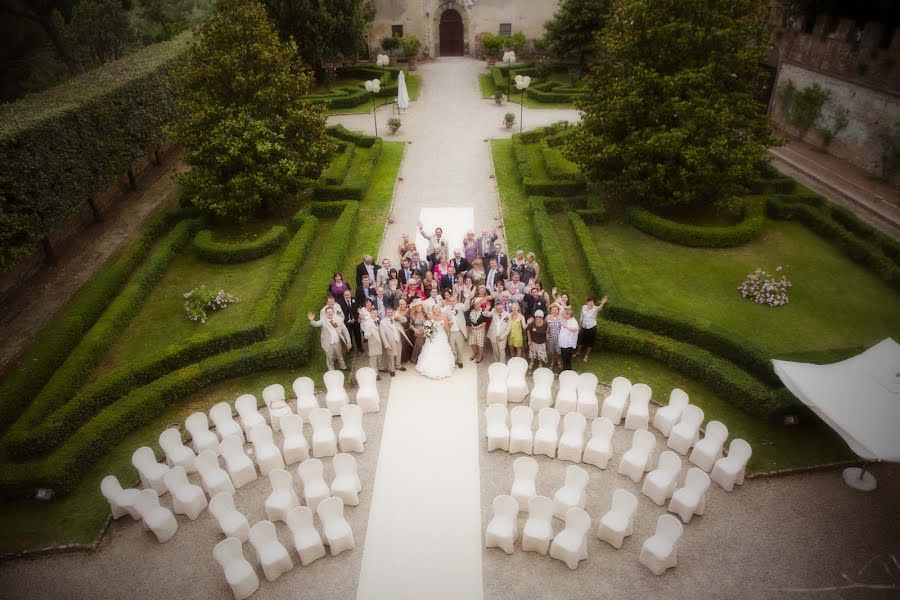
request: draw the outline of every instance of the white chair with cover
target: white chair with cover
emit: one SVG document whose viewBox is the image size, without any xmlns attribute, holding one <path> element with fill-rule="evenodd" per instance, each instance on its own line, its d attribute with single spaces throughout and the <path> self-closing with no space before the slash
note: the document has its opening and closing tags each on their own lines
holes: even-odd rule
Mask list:
<svg viewBox="0 0 900 600">
<path fill-rule="evenodd" d="M 132 464 L 137 470 L 139 474 L 143 488 L 151 488 L 156 491 L 157 495 L 164 495 L 168 491 L 165 485 L 164 478 L 165 473 L 170 470 L 167 464 L 157 462 L 154 451 L 149 447 L 144 446 L 136 449 L 132 456 Z"/>
<path fill-rule="evenodd" d="M 729 435 L 727 427 L 719 421 L 710 421 L 705 428 L 705 434 L 703 438 L 696 443 L 689 457 L 690 462 L 708 473 L 711 471 L 716 461 L 721 458 L 724 445 Z"/>
<path fill-rule="evenodd" d="M 611 389 L 611 394 L 625 395 L 626 399 L 629 395 L 632 387 L 631 381 L 625 377 L 621 376 L 617 376 L 612 381 L 610 385 Z"/>
<path fill-rule="evenodd" d="M 507 364 L 508 369 L 507 376 L 507 394 L 508 402 L 516 403 L 523 402 L 529 391 L 528 385 L 526 379 L 526 375 L 528 368 L 528 362 L 525 358 L 519 357 L 511 357 Z"/>
<path fill-rule="evenodd" d="M 238 489 L 251 482 L 257 479 L 257 472 L 253 462 L 249 456 L 245 453 L 243 446 L 243 434 L 227 436 L 221 443 L 220 447 L 225 466 L 234 485 Z"/>
<path fill-rule="evenodd" d="M 532 454 L 533 438 L 533 428 L 534 414 L 529 406 L 516 406 L 510 412 L 511 427 L 510 432 L 509 453 L 511 454 L 519 452 L 530 455 Z"/>
<path fill-rule="evenodd" d="M 689 523 L 693 515 L 703 515 L 705 511 L 705 497 L 710 485 L 710 479 L 706 472 L 696 467 L 692 467 L 687 472 L 684 486 L 675 491 L 669 504 L 668 511 L 678 514 L 685 523 Z"/>
<path fill-rule="evenodd" d="M 303 432 L 303 422 L 302 417 L 298 414 L 292 414 L 281 417 L 282 437 L 283 435 L 282 448 L 283 458 L 287 466 L 308 459 L 310 451 L 309 444 Z"/>
<path fill-rule="evenodd" d="M 218 456 L 219 452 L 219 439 L 216 434 L 209 430 L 209 421 L 207 415 L 202 412 L 196 412 L 187 417 L 185 421 L 185 427 L 191 436 L 191 442 L 194 450 L 197 455 L 208 449 Z"/>
<path fill-rule="evenodd" d="M 631 382 L 627 378 L 619 376 L 614 378 L 611 384 L 611 390 L 609 395 L 604 401 L 601 410 L 601 416 L 605 417 L 616 425 L 620 424 L 628 405 L 628 400 L 632 386 Z"/>
<path fill-rule="evenodd" d="M 552 386 L 555 376 L 551 369 L 544 367 L 538 367 L 533 374 L 533 387 L 530 393 L 529 400 L 530 408 L 536 413 L 544 408 L 548 408 L 553 405 Z"/>
<path fill-rule="evenodd" d="M 227 537 L 214 547 L 213 554 L 216 561 L 223 570 L 228 584 L 236 600 L 244 600 L 252 595 L 259 588 L 259 579 L 251 564 L 244 557 L 242 545 L 242 540 L 232 537 Z"/>
<path fill-rule="evenodd" d="M 710 479 L 718 484 L 726 491 L 731 492 L 735 484 L 742 485 L 744 481 L 746 466 L 752 454 L 752 450 L 750 446 L 745 440 L 738 438 L 731 441 L 727 456 L 716 461 L 710 476 Z"/>
<path fill-rule="evenodd" d="M 184 445 L 180 431 L 173 428 L 168 428 L 162 432 L 159 438 L 159 444 L 165 455 L 167 463 L 170 467 L 180 466 L 184 468 L 187 473 L 192 473 L 196 472 L 195 459 L 196 461 L 196 455 L 192 449 Z"/>
<path fill-rule="evenodd" d="M 297 401 L 297 412 L 306 422 L 310 411 L 319 407 L 318 401 L 315 394 L 314 383 L 312 379 L 308 377 L 303 376 L 296 378 L 292 385 Z"/>
<path fill-rule="evenodd" d="M 582 459 L 586 463 L 594 465 L 601 469 L 606 469 L 613 452 L 612 440 L 614 433 L 614 426 L 610 420 L 604 417 L 600 417 L 593 420 L 591 424 L 591 436 L 585 448 Z"/>
<path fill-rule="evenodd" d="M 579 375 L 577 387 L 577 412 L 581 413 L 587 419 L 594 419 L 598 417 L 599 413 L 599 404 L 596 396 L 596 392 L 598 385 L 598 379 L 596 375 L 592 373 L 586 372 Z"/>
<path fill-rule="evenodd" d="M 196 520 L 208 503 L 204 491 L 200 486 L 190 483 L 183 467 L 175 466 L 165 476 L 165 481 L 173 500 L 174 513 L 186 515 L 190 520 Z"/>
<path fill-rule="evenodd" d="M 356 394 L 356 402 L 363 412 L 380 412 L 380 397 L 377 386 L 377 372 L 370 367 L 362 367 L 356 371 L 355 375 L 358 386 L 358 390 Z"/>
<path fill-rule="evenodd" d="M 340 413 L 342 425 L 338 435 L 339 445 L 341 452 L 353 452 L 360 453 L 364 452 L 364 445 L 366 438 L 362 423 L 362 411 L 359 406 L 351 404 L 346 404 L 340 408 Z"/>
<path fill-rule="evenodd" d="M 329 497 L 318 504 L 316 511 L 322 524 L 323 538 L 324 543 L 328 545 L 332 556 L 338 556 L 342 551 L 353 549 L 355 545 L 352 529 L 344 517 L 343 510 L 343 503 L 339 497 Z"/>
<path fill-rule="evenodd" d="M 655 534 L 644 542 L 639 557 L 639 562 L 658 576 L 664 574 L 667 569 L 676 566 L 677 562 L 676 546 L 683 532 L 683 526 L 676 518 L 665 513 L 658 518 Z"/>
<path fill-rule="evenodd" d="M 621 548 L 625 538 L 633 534 L 633 522 L 638 503 L 637 498 L 629 491 L 622 489 L 618 489 L 613 493 L 611 509 L 600 519 L 596 535 L 599 539 L 608 543 L 617 549 Z"/>
<path fill-rule="evenodd" d="M 248 541 L 250 528 L 247 518 L 236 508 L 233 495 L 228 493 L 222 492 L 212 497 L 209 503 L 209 510 L 215 519 L 221 532 L 227 537 L 231 537 L 236 538 L 242 542 Z"/>
<path fill-rule="evenodd" d="M 293 562 L 287 550 L 280 542 L 277 537 L 275 525 L 269 521 L 264 520 L 258 522 L 251 527 L 249 540 L 256 552 L 265 576 L 268 581 L 274 581 L 283 574 L 288 572 L 294 568 Z"/>
<path fill-rule="evenodd" d="M 542 454 L 555 459 L 559 436 L 558 432 L 560 419 L 560 413 L 554 408 L 547 407 L 540 410 L 538 414 L 538 426 L 534 436 L 533 451 L 534 455 Z"/>
<path fill-rule="evenodd" d="M 506 364 L 499 362 L 494 362 L 488 367 L 489 382 L 487 392 L 487 405 L 500 404 L 505 406 L 508 401 L 508 390 L 507 386 L 508 368 Z"/>
<path fill-rule="evenodd" d="M 324 477 L 324 466 L 321 460 L 316 458 L 312 458 L 305 461 L 300 464 L 297 471 L 302 483 L 304 497 L 307 505 L 311 510 L 316 511 L 319 504 L 320 503 L 331 496 L 330 489 L 326 483 Z"/>
<path fill-rule="evenodd" d="M 587 549 L 586 538 L 591 526 L 590 516 L 582 508 L 574 507 L 568 510 L 565 516 L 565 528 L 555 536 L 550 546 L 549 553 L 551 557 L 566 563 L 571 570 L 576 569 L 580 561 L 587 558 Z"/>
<path fill-rule="evenodd" d="M 249 435 L 250 430 L 255 426 L 266 423 L 264 417 L 258 412 L 257 401 L 255 396 L 251 394 L 243 394 L 236 399 L 235 404 L 235 408 L 245 435 Z"/>
<path fill-rule="evenodd" d="M 227 472 L 220 467 L 218 456 L 211 450 L 205 450 L 198 455 L 196 462 L 197 470 L 204 488 L 210 497 L 223 492 L 230 494 L 234 494 L 236 490 L 230 477 Z"/>
<path fill-rule="evenodd" d="M 652 395 L 652 390 L 647 384 L 639 383 L 632 386 L 630 394 L 629 404 L 626 412 L 624 428 L 628 430 L 649 429 L 649 405 Z"/>
<path fill-rule="evenodd" d="M 268 475 L 272 491 L 265 501 L 265 508 L 267 519 L 272 522 L 279 521 L 286 522 L 288 512 L 294 508 L 300 505 L 300 500 L 293 487 L 293 480 L 291 474 L 287 471 L 283 469 L 272 469 Z"/>
<path fill-rule="evenodd" d="M 672 428 L 680 419 L 684 408 L 688 406 L 689 402 L 688 394 L 679 388 L 674 388 L 670 394 L 668 404 L 656 410 L 653 419 L 652 424 L 664 437 L 668 437 Z"/>
<path fill-rule="evenodd" d="M 512 554 L 514 550 L 514 543 L 518 536 L 518 525 L 517 521 L 519 506 L 515 499 L 508 495 L 499 495 L 492 501 L 493 511 L 493 516 L 486 529 L 485 536 L 485 548 L 498 547 L 508 554 Z"/>
<path fill-rule="evenodd" d="M 332 370 L 325 373 L 323 377 L 326 389 L 326 393 L 325 400 L 327 409 L 334 415 L 340 414 L 341 408 L 349 403 L 349 397 L 344 387 L 345 379 L 344 372 L 337 370 Z"/>
<path fill-rule="evenodd" d="M 141 518 L 145 528 L 153 532 L 160 543 L 165 543 L 177 532 L 178 523 L 171 510 L 160 505 L 157 493 L 152 489 L 143 489 L 135 502 L 135 507 Z"/>
<path fill-rule="evenodd" d="M 268 411 L 269 417 L 269 421 L 274 433 L 281 430 L 280 418 L 294 413 L 286 400 L 285 391 L 283 386 L 279 384 L 271 384 L 263 389 L 262 395 Z"/>
<path fill-rule="evenodd" d="M 644 480 L 641 492 L 659 506 L 663 506 L 672 495 L 677 485 L 677 479 L 682 466 L 682 461 L 679 455 L 667 449 L 660 455 L 656 469 L 648 473 Z"/>
<path fill-rule="evenodd" d="M 340 498 L 343 502 L 345 506 L 357 506 L 359 503 L 359 493 L 362 489 L 361 483 L 358 473 L 358 467 L 356 459 L 350 454 L 346 453 L 339 453 L 333 458 L 332 465 L 335 474 L 330 488 L 332 496 Z"/>
<path fill-rule="evenodd" d="M 215 426 L 217 436 L 219 437 L 220 441 L 231 435 L 239 435 L 244 440 L 244 434 L 243 430 L 237 421 L 233 417 L 231 404 L 225 402 L 220 402 L 212 407 L 209 412 L 209 418 Z"/>
<path fill-rule="evenodd" d="M 307 506 L 298 506 L 290 511 L 287 516 L 287 525 L 291 532 L 294 546 L 299 556 L 302 565 L 306 566 L 318 559 L 326 556 L 326 551 L 321 536 L 315 528 L 313 520 L 313 513 Z"/>
<path fill-rule="evenodd" d="M 312 437 L 312 455 L 315 457 L 323 457 L 334 456 L 337 452 L 337 439 L 332 424 L 332 414 L 329 409 L 318 407 L 309 412 L 309 421 L 312 427 L 313 432 Z"/>
<path fill-rule="evenodd" d="M 100 488 L 102 494 L 109 504 L 113 519 L 117 519 L 129 513 L 133 520 L 138 520 L 141 518 L 136 506 L 136 502 L 140 494 L 140 490 L 133 488 L 123 489 L 119 481 L 115 475 L 107 475 L 101 482 Z"/>
<path fill-rule="evenodd" d="M 571 412 L 576 411 L 577 407 L 579 374 L 574 371 L 566 370 L 559 373 L 559 387 L 556 394 L 555 405 L 556 410 L 563 416 Z"/>
<path fill-rule="evenodd" d="M 581 463 L 584 444 L 584 434 L 586 427 L 586 419 L 581 413 L 573 412 L 569 412 L 563 419 L 563 431 L 558 444 L 557 458 L 561 460 L 565 460 L 577 463 Z"/>
<path fill-rule="evenodd" d="M 671 430 L 667 443 L 668 447 L 685 456 L 690 449 L 699 439 L 699 430 L 702 425 L 704 418 L 704 413 L 698 406 L 692 405 L 688 405 L 684 410 L 680 421 Z"/>
<path fill-rule="evenodd" d="M 498 449 L 509 451 L 510 433 L 507 423 L 508 412 L 505 404 L 489 404 L 485 411 L 487 444 L 488 452 Z"/>
<path fill-rule="evenodd" d="M 533 496 L 528 503 L 528 518 L 525 523 L 522 532 L 522 550 L 539 553 L 544 556 L 548 553 L 550 542 L 553 537 L 552 521 L 553 517 L 553 503 L 551 499 L 545 496 Z"/>
<path fill-rule="evenodd" d="M 536 495 L 536 478 L 539 467 L 537 461 L 530 457 L 519 457 L 514 461 L 513 466 L 514 479 L 511 489 L 510 495 L 515 498 L 519 506 L 520 510 L 526 510 L 529 500 Z"/>
<path fill-rule="evenodd" d="M 270 427 L 264 423 L 255 426 L 249 431 L 248 436 L 252 444 L 257 464 L 263 476 L 267 476 L 272 469 L 284 469 L 285 465 L 283 458 L 280 451 L 274 442 L 273 433 Z"/>
<path fill-rule="evenodd" d="M 632 445 L 630 449 L 624 453 L 620 461 L 617 472 L 627 476 L 636 483 L 640 482 L 644 474 L 649 468 L 651 454 L 655 450 L 656 444 L 656 440 L 655 435 L 644 429 L 639 429 L 634 432 L 632 440 Z"/>
<path fill-rule="evenodd" d="M 583 468 L 573 465 L 571 465 L 566 468 L 564 485 L 555 494 L 553 499 L 554 511 L 553 509 L 554 516 L 560 519 L 564 519 L 567 512 L 570 508 L 575 507 L 584 508 L 586 501 L 586 495 L 585 491 L 589 480 L 589 475 Z"/>
</svg>

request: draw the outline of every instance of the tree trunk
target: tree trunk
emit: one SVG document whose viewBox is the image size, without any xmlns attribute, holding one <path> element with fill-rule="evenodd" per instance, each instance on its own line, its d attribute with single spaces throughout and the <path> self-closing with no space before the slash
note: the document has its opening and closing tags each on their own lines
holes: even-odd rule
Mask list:
<svg viewBox="0 0 900 600">
<path fill-rule="evenodd" d="M 128 178 L 129 182 L 129 186 L 132 190 L 136 189 L 136 181 L 132 166 L 131 168 L 130 166 L 127 171 Z"/>
</svg>

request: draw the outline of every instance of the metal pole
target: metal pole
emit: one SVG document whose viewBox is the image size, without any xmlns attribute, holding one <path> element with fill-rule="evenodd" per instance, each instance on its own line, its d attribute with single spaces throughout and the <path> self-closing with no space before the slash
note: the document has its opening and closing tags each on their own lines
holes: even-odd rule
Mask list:
<svg viewBox="0 0 900 600">
<path fill-rule="evenodd" d="M 522 88 L 522 96 L 520 106 L 520 133 L 522 132 L 523 128 L 523 112 L 525 93 L 525 88 Z"/>
<path fill-rule="evenodd" d="M 376 111 L 375 94 L 376 93 L 372 92 L 373 114 L 374 125 L 375 131 L 375 137 L 377 137 L 377 116 Z"/>
</svg>

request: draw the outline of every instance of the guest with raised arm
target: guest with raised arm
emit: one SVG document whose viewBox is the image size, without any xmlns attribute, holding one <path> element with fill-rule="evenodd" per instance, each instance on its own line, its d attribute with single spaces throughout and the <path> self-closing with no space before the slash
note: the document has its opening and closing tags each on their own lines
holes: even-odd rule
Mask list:
<svg viewBox="0 0 900 600">
<path fill-rule="evenodd" d="M 469 230 L 466 235 L 463 241 L 463 254 L 467 262 L 471 265 L 476 258 L 480 258 L 481 254 L 479 250 L 478 242 L 475 237 L 475 234 L 473 230 Z"/>
<path fill-rule="evenodd" d="M 506 362 L 506 349 L 508 337 L 510 333 L 511 319 L 510 314 L 505 308 L 503 303 L 497 302 L 491 312 L 491 322 L 490 327 L 487 333 L 487 337 L 491 342 L 495 362 Z"/>
<path fill-rule="evenodd" d="M 575 353 L 577 344 L 579 327 L 578 322 L 573 316 L 573 309 L 567 306 L 564 311 L 564 315 L 559 337 L 559 343 L 563 369 L 568 370 L 572 370 L 572 358 Z"/>
<path fill-rule="evenodd" d="M 337 318 L 333 307 L 326 307 L 324 311 L 323 319 L 315 320 L 313 313 L 309 312 L 307 316 L 310 323 L 313 327 L 322 329 L 320 341 L 325 354 L 327 370 L 334 370 L 336 363 L 342 371 L 347 369 L 342 352 L 342 342 L 348 352 L 351 347 L 351 340 L 349 332 L 342 319 Z"/>
<path fill-rule="evenodd" d="M 437 250 L 441 250 L 444 256 L 448 256 L 448 245 L 447 240 L 443 238 L 443 233 L 442 228 L 439 227 L 435 228 L 433 235 L 429 234 L 424 231 L 422 221 L 417 221 L 417 226 L 420 233 L 429 242 L 427 253 L 429 256 L 429 260 L 435 261 L 431 257 Z"/>
<path fill-rule="evenodd" d="M 483 262 L 489 261 L 490 256 L 494 250 L 494 244 L 498 237 L 496 229 L 490 231 L 486 228 L 482 228 L 482 235 L 477 240 L 478 251 Z"/>
<path fill-rule="evenodd" d="M 607 297 L 605 296 L 601 299 L 600 304 L 596 304 L 594 296 L 588 296 L 586 304 L 581 307 L 580 325 L 581 327 L 576 354 L 577 357 L 578 351 L 583 347 L 584 351 L 583 362 L 587 363 L 596 339 L 596 331 L 598 320 L 598 316 L 607 302 Z"/>
</svg>

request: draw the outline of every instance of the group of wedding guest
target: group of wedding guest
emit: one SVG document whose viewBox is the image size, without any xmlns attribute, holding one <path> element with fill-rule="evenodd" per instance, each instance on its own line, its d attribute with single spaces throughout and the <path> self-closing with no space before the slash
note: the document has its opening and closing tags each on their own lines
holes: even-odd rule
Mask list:
<svg viewBox="0 0 900 600">
<path fill-rule="evenodd" d="M 354 289 L 341 273 L 335 273 L 328 289 L 329 296 L 317 319 L 311 312 L 308 317 L 313 326 L 322 328 L 321 339 L 328 367 L 346 369 L 342 349 L 368 355 L 371 366 L 381 373 L 405 371 L 404 362 L 416 362 L 423 346 L 426 322 L 443 314 L 449 317 L 450 328 L 449 337 L 457 367 L 462 367 L 466 358 L 477 363 L 484 360 L 485 345 L 490 345 L 494 361 L 505 361 L 512 356 L 527 357 L 530 367 L 546 365 L 557 370 L 571 369 L 573 357 L 583 348 L 586 363 L 594 344 L 598 317 L 606 302 L 605 296 L 598 304 L 593 297 L 588 297 L 577 319 L 567 294 L 554 288 L 548 292 L 541 283 L 541 268 L 533 253 L 518 249 L 513 257 L 508 256 L 496 230 L 482 229 L 480 237 L 471 230 L 452 250 L 440 227 L 431 232 L 425 231 L 419 221 L 418 230 L 428 242 L 426 256 L 421 256 L 411 236 L 405 233 L 394 258 L 384 257 L 378 265 L 368 254 L 356 268 Z"/>
</svg>

